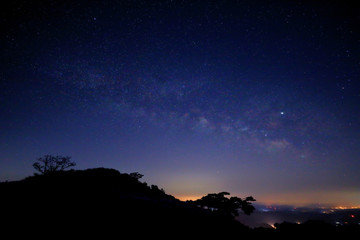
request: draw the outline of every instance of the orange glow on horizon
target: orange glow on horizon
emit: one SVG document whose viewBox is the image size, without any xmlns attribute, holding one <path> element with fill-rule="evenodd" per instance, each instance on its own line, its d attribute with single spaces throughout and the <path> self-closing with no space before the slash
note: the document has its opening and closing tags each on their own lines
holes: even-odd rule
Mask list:
<svg viewBox="0 0 360 240">
<path fill-rule="evenodd" d="M 270 202 L 262 201 L 257 201 L 256 203 L 265 205 L 269 206 L 286 205 L 293 205 L 297 207 L 303 207 L 312 206 L 312 204 L 308 203 L 309 202 L 299 203 L 289 203 L 278 201 L 268 201 Z M 336 210 L 356 209 L 360 209 L 360 205 L 356 206 L 346 205 L 326 204 L 318 204 L 319 209 L 320 208 L 324 208 Z M 190 200 L 194 201 L 199 199 L 204 196 L 202 195 L 179 195 L 174 197 L 182 201 L 186 201 Z"/>
<path fill-rule="evenodd" d="M 197 195 L 183 195 L 179 196 L 175 196 L 176 198 L 182 201 L 186 201 L 191 200 L 193 201 L 201 198 L 203 196 Z"/>
<path fill-rule="evenodd" d="M 360 209 L 360 205 L 358 203 L 359 198 L 358 197 L 359 192 L 355 192 L 329 191 L 329 192 L 326 191 L 322 192 L 297 192 L 279 193 L 275 195 L 261 194 L 235 193 L 231 194 L 242 198 L 249 195 L 253 195 L 256 200 L 253 204 L 257 204 L 271 206 L 279 206 L 284 205 L 296 207 L 301 207 L 320 208 L 337 210 L 348 209 Z M 194 192 L 186 194 L 187 193 L 173 194 L 176 198 L 182 201 L 192 200 L 193 201 L 201 198 L 207 194 L 198 192 L 194 191 Z"/>
</svg>

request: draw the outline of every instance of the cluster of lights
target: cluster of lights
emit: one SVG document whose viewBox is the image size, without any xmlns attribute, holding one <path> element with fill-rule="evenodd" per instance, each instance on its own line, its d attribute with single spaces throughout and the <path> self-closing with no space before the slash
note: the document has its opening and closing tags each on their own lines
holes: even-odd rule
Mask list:
<svg viewBox="0 0 360 240">
<path fill-rule="evenodd" d="M 344 207 L 346 206 L 336 206 L 338 207 L 333 207 L 332 210 L 341 210 L 356 209 L 360 209 L 360 206 Z"/>
</svg>

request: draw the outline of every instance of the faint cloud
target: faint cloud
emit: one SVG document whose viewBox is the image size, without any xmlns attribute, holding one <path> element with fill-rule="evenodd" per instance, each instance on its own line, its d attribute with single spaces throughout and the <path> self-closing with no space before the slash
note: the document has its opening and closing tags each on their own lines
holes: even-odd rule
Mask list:
<svg viewBox="0 0 360 240">
<path fill-rule="evenodd" d="M 231 132 L 233 129 L 233 127 L 229 125 L 225 124 L 221 124 L 221 127 L 220 125 L 222 132 L 227 133 Z"/>
<path fill-rule="evenodd" d="M 288 148 L 291 146 L 291 143 L 285 139 L 279 139 L 281 140 L 275 139 L 277 140 L 268 140 L 264 142 L 264 146 L 267 151 L 271 152 L 275 152 L 287 149 Z"/>
<path fill-rule="evenodd" d="M 203 128 L 207 128 L 211 125 L 210 124 L 209 120 L 204 117 L 199 117 L 198 125 Z"/>
<path fill-rule="evenodd" d="M 202 116 L 201 115 L 198 119 L 194 128 L 198 131 L 207 133 L 211 133 L 215 128 L 208 119 Z"/>
</svg>

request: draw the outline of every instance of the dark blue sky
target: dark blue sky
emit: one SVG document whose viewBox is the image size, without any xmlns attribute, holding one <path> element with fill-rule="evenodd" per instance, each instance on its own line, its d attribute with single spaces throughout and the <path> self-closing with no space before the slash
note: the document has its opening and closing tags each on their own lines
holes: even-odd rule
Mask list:
<svg viewBox="0 0 360 240">
<path fill-rule="evenodd" d="M 359 7 L 345 1 L 43 1 L 12 1 L 1 7 L 0 66 L 0 180 L 10 180 L 22 178 L 33 173 L 32 163 L 43 154 L 68 155 L 77 163 L 77 168 L 112 167 L 124 172 L 138 171 L 145 175 L 144 180 L 162 187 L 170 194 L 183 199 L 203 196 L 209 192 L 228 191 L 238 196 L 252 195 L 261 203 L 360 205 L 359 179 L 360 159 L 360 66 Z"/>
</svg>

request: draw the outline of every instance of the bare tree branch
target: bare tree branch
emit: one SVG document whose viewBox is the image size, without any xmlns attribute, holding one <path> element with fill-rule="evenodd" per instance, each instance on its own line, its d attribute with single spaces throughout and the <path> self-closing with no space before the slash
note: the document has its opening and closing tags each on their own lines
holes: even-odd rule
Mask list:
<svg viewBox="0 0 360 240">
<path fill-rule="evenodd" d="M 57 171 L 62 171 L 68 168 L 75 166 L 77 164 L 74 162 L 70 161 L 71 157 L 67 156 L 64 156 L 66 157 L 60 155 L 56 156 L 48 155 L 44 155 L 44 156 L 37 159 L 37 163 L 36 161 L 33 165 L 34 169 L 42 174 L 46 174 Z"/>
</svg>

